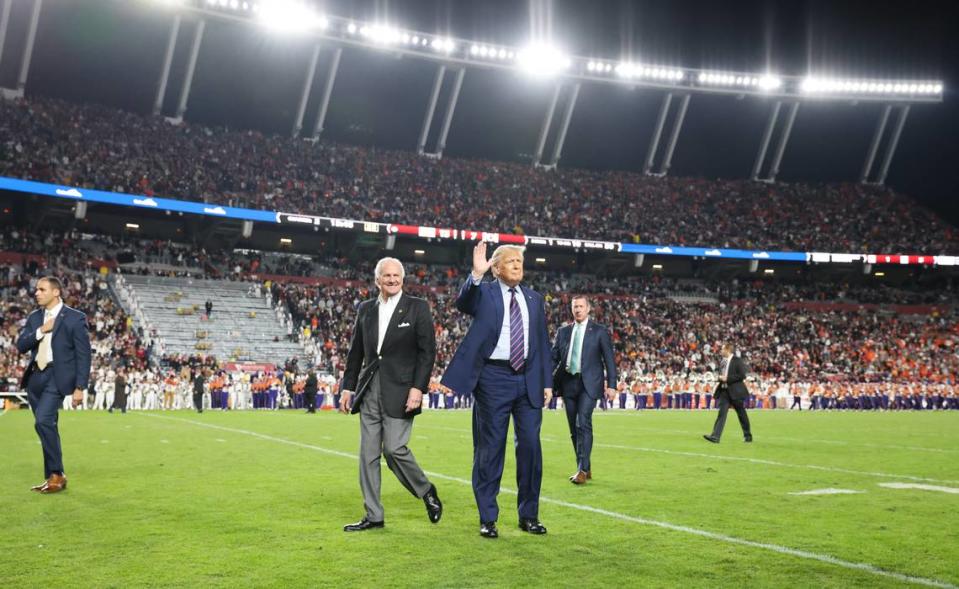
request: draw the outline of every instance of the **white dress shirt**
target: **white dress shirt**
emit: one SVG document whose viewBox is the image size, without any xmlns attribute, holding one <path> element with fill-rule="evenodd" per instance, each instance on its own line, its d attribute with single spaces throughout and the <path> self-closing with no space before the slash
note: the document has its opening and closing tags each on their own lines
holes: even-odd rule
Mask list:
<svg viewBox="0 0 959 589">
<path fill-rule="evenodd" d="M 44 309 L 44 316 L 43 321 L 44 323 L 51 318 L 56 318 L 63 307 L 62 299 L 52 310 L 48 310 Z M 36 330 L 36 338 L 39 343 L 46 335 L 42 330 L 42 326 Z M 47 362 L 52 363 L 54 359 L 51 345 Z"/>
<path fill-rule="evenodd" d="M 502 294 L 504 306 L 503 321 L 497 343 L 489 359 L 494 360 L 510 360 L 510 307 L 511 295 L 509 291 L 510 287 L 501 281 L 497 280 Z M 524 358 L 528 358 L 529 344 L 529 314 L 525 295 L 518 284 L 515 288 L 515 296 L 522 316 L 524 339 Z"/>
<path fill-rule="evenodd" d="M 378 297 L 378 333 L 377 352 L 379 355 L 390 320 L 402 295 L 402 291 L 394 295 L 385 299 L 381 296 Z"/>
<path fill-rule="evenodd" d="M 579 355 L 579 371 L 582 372 L 582 347 L 584 342 L 586 329 L 589 320 L 588 318 L 581 323 L 579 323 L 574 321 L 571 332 L 569 349 L 566 360 L 566 367 L 569 368 L 572 362 L 574 349 L 573 348 L 573 344 L 575 340 L 576 330 L 580 328 L 580 341 L 579 350 L 576 350 Z"/>
<path fill-rule="evenodd" d="M 724 382 L 728 380 L 728 374 L 733 356 L 734 355 L 731 355 L 726 358 L 726 363 L 722 378 Z"/>
</svg>

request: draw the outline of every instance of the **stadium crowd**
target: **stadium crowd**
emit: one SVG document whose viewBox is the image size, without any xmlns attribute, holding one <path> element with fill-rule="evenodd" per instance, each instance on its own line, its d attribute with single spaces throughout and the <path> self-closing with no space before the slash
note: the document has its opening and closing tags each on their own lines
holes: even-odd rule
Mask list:
<svg viewBox="0 0 959 589">
<path fill-rule="evenodd" d="M 692 384 L 709 382 L 716 369 L 714 345 L 733 334 L 762 390 L 776 383 L 831 383 L 829 392 L 844 387 L 871 386 L 910 387 L 952 386 L 959 371 L 959 319 L 951 290 L 869 289 L 829 283 L 791 283 L 763 280 L 717 283 L 633 276 L 606 277 L 533 271 L 529 282 L 545 294 L 551 326 L 567 322 L 570 293 L 590 293 L 594 319 L 611 327 L 623 384 L 628 390 L 651 383 L 664 388 L 695 388 Z M 212 376 L 221 372 L 216 358 L 164 356 L 151 359 L 152 334 L 145 333 L 117 306 L 100 265 L 117 265 L 109 252 L 136 252 L 140 272 L 159 265 L 193 267 L 210 277 L 223 275 L 255 281 L 255 268 L 296 269 L 294 276 L 312 275 L 327 278 L 320 284 L 275 281 L 251 282 L 251 292 L 268 299 L 289 315 L 291 337 L 304 343 L 315 367 L 332 376 L 342 371 L 357 304 L 372 295 L 371 266 L 333 258 L 247 251 L 201 253 L 203 260 L 185 255 L 189 246 L 141 239 L 49 232 L 29 240 L 20 229 L 0 232 L 0 252 L 22 259 L 1 269 L 4 335 L 3 373 L 13 379 L 22 363 L 12 344 L 27 312 L 33 308 L 32 294 L 37 275 L 54 270 L 67 280 L 67 301 L 89 314 L 98 380 L 106 382 L 120 373 L 143 373 L 151 365 L 156 374 L 143 377 L 152 383 L 168 370 L 189 382 L 198 370 Z M 433 307 L 438 346 L 437 374 L 441 373 L 467 326 L 466 319 L 453 308 L 453 296 L 464 275 L 456 267 L 408 265 L 407 283 L 411 291 L 428 299 Z M 940 303 L 921 314 L 897 314 L 895 304 Z M 887 304 L 880 310 L 853 305 L 858 302 Z M 690 295 L 701 297 L 691 302 L 675 295 Z M 294 380 L 295 367 L 282 381 Z M 456 398 L 453 406 L 462 406 L 468 401 Z"/>
<path fill-rule="evenodd" d="M 886 253 L 954 254 L 959 244 L 957 229 L 914 201 L 888 189 L 849 184 L 766 184 L 747 181 L 649 177 L 628 172 L 563 169 L 545 172 L 524 164 L 462 159 L 429 159 L 405 152 L 297 140 L 282 136 L 188 124 L 173 126 L 158 117 L 146 117 L 102 106 L 35 97 L 16 101 L 0 101 L 0 175 L 112 191 L 208 201 L 260 209 L 306 213 L 365 220 L 646 243 L 781 250 Z"/>
</svg>

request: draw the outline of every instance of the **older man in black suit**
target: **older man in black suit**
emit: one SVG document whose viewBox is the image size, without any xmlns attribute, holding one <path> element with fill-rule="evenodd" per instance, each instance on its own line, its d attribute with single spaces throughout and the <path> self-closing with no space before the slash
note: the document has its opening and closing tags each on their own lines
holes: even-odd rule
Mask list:
<svg viewBox="0 0 959 589">
<path fill-rule="evenodd" d="M 744 441 L 748 443 L 753 440 L 745 407 L 745 402 L 748 397 L 748 391 L 744 382 L 747 375 L 747 369 L 743 360 L 735 355 L 732 344 L 726 343 L 721 347 L 722 359 L 720 366 L 719 381 L 714 394 L 719 412 L 714 425 L 712 433 L 702 437 L 712 443 L 719 443 L 725 424 L 729 406 L 733 406 L 737 414 L 744 436 Z"/>
<path fill-rule="evenodd" d="M 427 390 L 435 359 L 436 348 L 434 327 L 430 307 L 426 300 L 405 294 L 402 289 L 405 272 L 401 262 L 394 258 L 383 258 L 377 263 L 374 273 L 379 296 L 360 303 L 342 384 L 341 412 L 360 413 L 361 434 L 360 451 L 360 483 L 367 515 L 362 520 L 344 527 L 348 533 L 384 527 L 384 510 L 380 500 L 380 460 L 381 454 L 400 482 L 410 493 L 424 501 L 429 520 L 436 524 L 442 516 L 442 506 L 435 487 L 426 477 L 407 445 L 412 431 L 413 417 L 421 412 L 423 393 Z"/>
</svg>

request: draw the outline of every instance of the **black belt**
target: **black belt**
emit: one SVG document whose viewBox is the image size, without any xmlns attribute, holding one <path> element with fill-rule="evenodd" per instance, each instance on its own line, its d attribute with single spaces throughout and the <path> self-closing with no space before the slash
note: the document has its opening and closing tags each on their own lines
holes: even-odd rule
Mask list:
<svg viewBox="0 0 959 589">
<path fill-rule="evenodd" d="M 518 371 L 514 369 L 510 362 L 507 360 L 500 360 L 488 359 L 485 361 L 487 365 L 492 365 L 500 367 L 509 369 L 515 373 L 520 373 L 525 371 L 525 361 L 522 369 Z"/>
</svg>

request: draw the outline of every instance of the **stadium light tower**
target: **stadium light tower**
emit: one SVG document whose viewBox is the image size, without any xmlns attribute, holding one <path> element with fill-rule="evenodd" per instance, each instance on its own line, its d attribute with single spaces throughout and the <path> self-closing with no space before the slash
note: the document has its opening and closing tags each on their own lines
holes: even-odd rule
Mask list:
<svg viewBox="0 0 959 589">
<path fill-rule="evenodd" d="M 582 83 L 625 86 L 664 93 L 662 105 L 642 168 L 647 174 L 664 175 L 668 172 L 692 93 L 758 98 L 771 107 L 751 175 L 754 180 L 775 181 L 801 103 L 813 101 L 837 103 L 874 103 L 885 106 L 867 153 L 860 180 L 883 183 L 911 104 L 941 104 L 944 84 L 937 80 L 897 80 L 858 78 L 839 78 L 819 73 L 802 76 L 780 75 L 774 71 L 756 72 L 686 68 L 675 65 L 644 63 L 627 58 L 620 60 L 571 56 L 549 43 L 535 42 L 522 48 L 453 37 L 446 33 L 428 33 L 404 28 L 391 24 L 320 15 L 311 0 L 152 0 L 175 5 L 176 14 L 190 15 L 201 21 L 212 19 L 303 31 L 317 44 L 330 45 L 333 54 L 312 137 L 316 138 L 322 130 L 342 50 L 346 47 L 390 52 L 402 56 L 432 61 L 438 70 L 415 148 L 424 155 L 437 157 L 442 154 L 466 68 L 471 67 L 523 73 L 552 82 L 551 95 L 534 149 L 533 165 L 549 168 L 557 165 Z M 426 144 L 447 69 L 456 73 L 435 151 L 427 151 Z M 302 124 L 302 113 L 315 67 L 311 58 L 293 127 L 295 135 Z M 566 105 L 550 159 L 543 160 L 554 116 L 562 104 Z M 202 28 L 200 24 L 188 66 L 188 73 L 177 114 L 182 117 Z M 894 123 L 889 125 L 891 109 L 899 109 Z M 667 131 L 664 124 L 671 118 L 673 127 Z M 885 153 L 879 154 L 880 144 L 885 144 Z M 874 162 L 880 162 L 878 171 L 873 172 Z M 0 0 L 6 7 L 13 0 Z M 773 154 L 767 164 L 770 146 Z"/>
<path fill-rule="evenodd" d="M 4 97 L 17 98 L 23 96 L 30 67 L 40 14 L 42 7 L 42 0 L 34 0 L 32 7 L 26 32 L 22 57 L 15 89 L 0 88 Z M 9 24 L 12 0 L 4 0 L 0 8 L 0 60 L 2 62 L 3 46 Z"/>
</svg>

